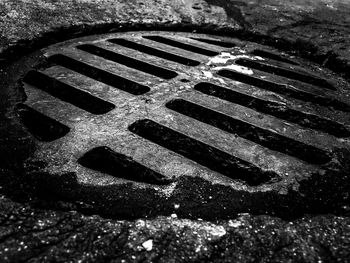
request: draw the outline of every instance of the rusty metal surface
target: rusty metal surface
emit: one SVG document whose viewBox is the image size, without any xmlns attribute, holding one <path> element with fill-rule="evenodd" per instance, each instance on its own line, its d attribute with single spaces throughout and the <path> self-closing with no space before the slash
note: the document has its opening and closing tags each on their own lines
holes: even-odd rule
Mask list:
<svg viewBox="0 0 350 263">
<path fill-rule="evenodd" d="M 155 195 L 177 200 L 176 194 L 182 187 L 179 181 L 182 177 L 198 177 L 215 185 L 229 187 L 226 198 L 236 200 L 242 193 L 272 195 L 298 191 L 300 183 L 315 175 L 321 176 L 326 173 L 329 166 L 339 162 L 335 153 L 340 149 L 349 149 L 348 132 L 350 122 L 348 113 L 349 97 L 349 85 L 343 80 L 328 71 L 300 59 L 281 54 L 267 47 L 237 39 L 199 34 L 163 32 L 130 32 L 93 36 L 69 41 L 51 46 L 43 50 L 49 64 L 39 70 L 43 75 L 53 78 L 43 85 L 39 75 L 24 77 L 24 88 L 27 96 L 26 105 L 69 128 L 68 134 L 50 142 L 38 142 L 39 147 L 28 163 L 43 161 L 47 164 L 40 171 L 59 176 L 72 172 L 76 173 L 78 185 L 87 186 L 111 187 L 132 182 L 130 193 L 143 189 L 155 189 Z M 49 92 L 56 86 L 61 89 L 61 84 L 49 84 L 53 79 L 100 99 L 108 106 L 103 113 L 94 114 L 90 109 L 95 102 L 70 101 L 73 93 L 68 91 L 64 98 Z M 152 49 L 148 53 L 156 50 L 189 59 L 200 64 L 189 66 L 114 43 L 112 39 L 123 39 Z M 114 164 L 118 158 L 127 160 L 127 165 L 146 168 L 166 180 L 169 184 L 152 186 L 151 180 L 132 177 L 133 171 L 120 172 L 120 164 Z M 238 200 L 239 206 L 232 208 L 234 212 L 243 212 L 256 209 L 249 197 Z M 202 92 L 200 87 L 212 84 L 225 95 L 218 95 Z M 108 80 L 112 74 L 129 80 L 128 85 Z M 265 66 L 259 70 L 239 65 L 246 61 Z M 82 71 L 83 65 L 89 65 L 100 71 L 102 78 L 91 71 Z M 239 76 L 232 79 L 224 76 L 235 71 Z M 95 153 L 89 151 L 99 147 L 109 147 Z M 117 165 L 114 170 L 108 171 L 108 165 Z M 139 93 L 134 90 L 137 85 L 142 87 Z M 262 80 L 254 85 L 253 79 Z M 96 47 L 102 48 L 104 53 L 91 54 L 102 51 Z M 273 72 L 266 71 L 266 64 Z M 101 72 L 110 72 L 106 77 Z M 276 208 L 267 208 L 273 213 Z M 57 54 L 69 57 L 64 59 Z M 233 103 L 234 96 L 239 97 Z"/>
</svg>

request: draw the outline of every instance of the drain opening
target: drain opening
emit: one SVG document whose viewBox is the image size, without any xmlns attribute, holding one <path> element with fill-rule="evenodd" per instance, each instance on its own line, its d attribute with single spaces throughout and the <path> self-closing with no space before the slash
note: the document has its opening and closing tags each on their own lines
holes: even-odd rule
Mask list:
<svg viewBox="0 0 350 263">
<path fill-rule="evenodd" d="M 287 154 L 313 164 L 323 164 L 329 162 L 330 160 L 329 156 L 324 152 L 314 147 L 294 140 L 255 126 L 253 125 L 201 106 L 181 99 L 177 99 L 171 101 L 166 104 L 166 107 L 180 113 L 230 133 L 235 134 L 241 137 L 254 142 L 272 150 Z"/>
<path fill-rule="evenodd" d="M 172 181 L 160 174 L 144 166 L 130 158 L 122 154 L 117 153 L 108 147 L 102 146 L 94 148 L 86 153 L 80 158 L 79 157 L 78 163 L 87 168 L 91 169 L 117 177 L 138 182 L 149 183 L 147 184 L 165 185 L 170 184 Z"/>
<path fill-rule="evenodd" d="M 215 65 L 223 67 L 222 61 L 207 57 L 228 50 L 229 46 L 220 48 L 222 39 L 235 43 L 237 47 L 230 50 L 233 56 L 239 57 L 243 54 L 253 57 L 254 50 L 271 50 L 266 46 L 233 38 L 177 32 L 114 32 L 107 35 L 86 37 L 47 47 L 41 51 L 50 55 L 48 60 L 61 66 L 57 68 L 50 63 L 41 73 L 49 76 L 65 74 L 64 80 L 59 78 L 48 86 L 34 75 L 37 85 L 23 85 L 28 99 L 22 109 L 18 111 L 18 115 L 36 137 L 42 140 L 57 140 L 48 144 L 37 143 L 38 151 L 29 162 L 38 161 L 47 163 L 45 171 L 51 171 L 58 175 L 69 172 L 76 174 L 75 183 L 78 191 L 65 191 L 73 201 L 84 200 L 87 195 L 93 210 L 113 213 L 128 208 L 127 215 L 148 216 L 167 215 L 173 207 L 173 202 L 181 200 L 180 217 L 210 217 L 214 207 L 217 220 L 233 214 L 255 211 L 272 214 L 295 207 L 295 200 L 306 207 L 301 213 L 312 212 L 311 198 L 317 199 L 322 208 L 322 201 L 331 202 L 336 199 L 323 198 L 323 185 L 334 187 L 343 183 L 346 178 L 332 173 L 328 176 L 328 169 L 343 163 L 337 149 L 349 150 L 349 140 L 340 140 L 329 134 L 339 137 L 349 137 L 348 118 L 343 112 L 335 112 L 334 117 L 330 115 L 329 109 L 318 107 L 316 103 L 344 111 L 349 110 L 346 87 L 334 93 L 326 92 L 298 81 L 293 82 L 294 86 L 285 84 L 289 80 L 276 74 L 271 81 L 260 79 L 261 71 L 253 70 L 252 76 L 221 70 L 218 74 L 230 74 L 231 79 L 243 82 L 225 81 L 238 86 L 230 88 L 207 76 L 205 72 L 217 73 Z M 117 101 L 108 115 L 92 116 L 73 106 L 69 108 L 79 121 L 69 128 L 44 116 L 59 116 L 63 123 L 70 122 L 59 107 L 61 98 L 57 95 L 48 101 L 46 92 L 40 89 L 40 85 L 63 92 L 59 82 L 80 83 L 79 87 L 70 83 L 73 88 L 88 93 L 93 90 L 99 93 L 97 97 L 107 102 Z M 165 68 L 178 74 L 177 79 L 169 81 L 141 72 L 139 60 L 164 68 L 160 61 L 168 64 Z M 76 47 L 88 44 L 131 58 L 133 62 L 112 63 L 109 58 L 96 57 Z M 244 110 L 229 114 L 223 107 L 236 106 L 229 103 L 235 103 L 271 121 L 268 128 L 244 116 Z M 296 106 L 290 105 L 283 108 L 284 103 L 264 101 L 267 89 L 289 100 L 301 99 Z M 267 63 L 289 69 L 290 65 L 264 53 Z M 294 123 L 306 128 L 297 135 L 297 127 L 293 128 L 293 136 L 285 133 L 283 128 Z M 325 70 L 318 75 L 331 83 L 346 83 L 340 78 L 329 76 Z M 153 187 L 171 183 L 170 177 L 172 170 L 181 177 L 170 187 Z M 143 75 L 142 82 L 128 80 L 130 71 Z M 209 206 L 205 203 L 212 190 L 225 198 L 218 200 L 215 195 Z M 205 97 L 207 104 L 195 104 L 189 99 L 197 96 Z M 221 139 L 233 140 L 236 149 L 228 150 Z M 302 109 L 313 107 L 319 109 L 321 114 L 315 111 L 311 115 Z M 218 135 L 203 139 L 202 133 L 211 131 Z M 296 181 L 301 183 L 300 191 L 292 191 Z M 261 91 L 251 95 L 243 90 L 245 88 Z M 185 197 L 189 194 L 195 201 L 195 208 Z M 66 100 L 77 100 L 69 91 L 66 95 Z M 158 36 L 158 41 L 147 40 L 147 36 Z M 305 69 L 305 75 L 319 76 Z M 313 196 L 313 186 L 321 195 Z M 164 125 L 164 113 L 170 113 Z M 316 143 L 323 137 L 321 149 Z M 304 182 L 312 189 L 304 191 Z M 207 39 L 216 40 L 220 43 L 208 43 Z M 277 191 L 287 189 L 287 196 Z M 327 132 L 320 135 L 311 129 Z M 170 44 L 161 43 L 165 39 L 170 39 Z M 320 178 L 324 183 L 319 187 L 317 183 Z M 32 108 L 41 110 L 33 114 Z M 92 149 L 90 145 L 103 146 Z M 137 188 L 139 182 L 147 183 Z M 126 129 L 125 123 L 133 123 Z M 246 187 L 267 184 L 262 187 Z M 323 111 L 327 112 L 327 117 L 322 116 Z M 94 105 L 93 101 L 84 106 Z M 38 61 L 37 68 L 43 64 Z M 110 69 L 103 64 L 112 65 Z M 204 193 L 196 199 L 199 192 Z M 236 181 L 241 180 L 246 186 Z M 79 182 L 87 182 L 87 186 Z"/>
<path fill-rule="evenodd" d="M 216 40 L 211 39 L 199 38 L 192 37 L 190 38 L 201 42 L 202 42 L 210 44 L 215 45 L 226 48 L 231 48 L 237 46 L 233 43 L 227 42 Z"/>
<path fill-rule="evenodd" d="M 310 75 L 302 74 L 302 73 L 287 69 L 270 65 L 255 61 L 254 61 L 247 59 L 239 59 L 235 61 L 236 64 L 247 67 L 262 71 L 276 75 L 299 81 L 320 87 L 326 88 L 331 90 L 335 90 L 337 89 L 325 80 Z"/>
<path fill-rule="evenodd" d="M 30 71 L 25 77 L 23 81 L 52 95 L 53 96 L 70 103 L 76 106 L 93 114 L 104 114 L 114 109 L 116 107 L 111 103 L 103 100 L 88 93 L 73 87 L 56 79 L 50 77 L 40 72 L 36 71 Z"/>
<path fill-rule="evenodd" d="M 299 64 L 293 61 L 278 55 L 264 50 L 260 50 L 256 49 L 251 54 L 269 59 L 270 59 L 286 63 L 294 65 L 298 65 Z"/>
<path fill-rule="evenodd" d="M 125 91 L 134 95 L 141 95 L 147 93 L 151 89 L 148 87 L 140 84 L 130 80 L 111 73 L 89 65 L 66 56 L 64 55 L 58 54 L 50 57 L 47 59 L 51 62 L 61 66 L 72 70 L 88 77 L 96 80 L 116 88 Z"/>
<path fill-rule="evenodd" d="M 330 98 L 319 96 L 313 94 L 298 90 L 294 90 L 290 88 L 286 85 L 276 83 L 258 78 L 254 77 L 241 73 L 228 70 L 221 70 L 217 72 L 218 75 L 237 81 L 263 89 L 274 92 L 279 94 L 284 95 L 307 102 L 315 103 L 321 106 L 330 107 L 337 110 L 341 111 L 350 112 L 350 106 L 338 100 Z"/>
<path fill-rule="evenodd" d="M 88 44 L 87 44 L 77 46 L 78 49 L 82 50 L 91 54 L 96 55 L 103 58 L 126 66 L 132 68 L 136 69 L 155 76 L 165 79 L 172 79 L 178 75 L 176 72 L 163 68 L 129 57 L 101 48 L 100 47 Z"/>
<path fill-rule="evenodd" d="M 114 44 L 116 44 L 145 53 L 150 55 L 155 56 L 171 61 L 182 64 L 188 66 L 197 66 L 201 63 L 200 62 L 180 56 L 170 53 L 157 49 L 133 42 L 125 39 L 117 38 L 115 39 L 109 39 L 108 41 Z"/>
<path fill-rule="evenodd" d="M 263 113 L 271 115 L 276 117 L 299 125 L 304 127 L 322 131 L 340 138 L 350 136 L 350 131 L 342 125 L 333 121 L 322 118 L 315 115 L 308 114 L 288 108 L 281 104 L 260 99 L 238 92 L 219 86 L 209 83 L 202 82 L 195 85 L 194 89 L 208 95 L 216 97 L 233 103 L 238 104 Z"/>
<path fill-rule="evenodd" d="M 263 171 L 254 165 L 206 144 L 196 140 L 151 120 L 144 119 L 135 122 L 129 126 L 129 130 L 134 133 L 163 147 L 175 152 L 204 166 L 212 170 L 220 173 L 230 178 L 242 180 L 249 185 L 254 186 L 262 184 L 267 182 L 279 176 L 273 172 Z"/>
<path fill-rule="evenodd" d="M 28 106 L 20 103 L 17 107 L 17 112 L 19 115 L 21 120 L 24 125 L 35 138 L 41 141 L 50 142 L 65 136 L 70 130 L 70 128 L 51 118 L 39 112 Z"/>
<path fill-rule="evenodd" d="M 218 52 L 217 52 L 202 48 L 192 45 L 177 41 L 167 38 L 160 36 L 143 36 L 143 38 L 161 43 L 175 47 L 185 50 L 200 54 L 207 56 L 215 56 L 219 54 Z"/>
</svg>

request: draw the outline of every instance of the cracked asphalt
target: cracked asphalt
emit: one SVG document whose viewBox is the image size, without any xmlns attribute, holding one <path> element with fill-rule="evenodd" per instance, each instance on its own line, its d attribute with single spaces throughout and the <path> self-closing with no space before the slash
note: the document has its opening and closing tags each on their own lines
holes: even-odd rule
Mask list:
<svg viewBox="0 0 350 263">
<path fill-rule="evenodd" d="M 0 58 L 2 79 L 0 94 L 0 158 L 0 258 L 2 262 L 65 262 L 69 261 L 92 262 L 274 262 L 350 262 L 350 203 L 344 203 L 340 214 L 317 214 L 307 215 L 291 220 L 264 215 L 238 214 L 228 220 L 214 221 L 182 218 L 174 213 L 168 217 L 141 218 L 136 220 L 120 220 L 91 213 L 90 208 L 57 199 L 47 199 L 45 195 L 32 195 L 32 190 L 22 180 L 12 180 L 21 171 L 23 158 L 32 151 L 29 138 L 22 132 L 10 133 L 16 125 L 12 112 L 14 105 L 23 100 L 21 92 L 9 89 L 4 83 L 14 77 L 9 73 L 12 63 L 23 55 L 43 46 L 74 37 L 120 29 L 136 28 L 141 25 L 156 26 L 167 25 L 191 28 L 207 28 L 213 30 L 217 28 L 260 40 L 290 53 L 313 61 L 350 80 L 350 3 L 346 0 L 294 0 L 288 1 L 268 0 L 235 1 L 215 0 L 200 1 L 194 0 L 154 1 L 90 0 L 57 1 L 41 0 L 30 1 L 22 0 L 5 0 L 0 3 Z M 13 74 L 25 74 L 25 67 L 22 72 L 13 72 Z"/>
</svg>

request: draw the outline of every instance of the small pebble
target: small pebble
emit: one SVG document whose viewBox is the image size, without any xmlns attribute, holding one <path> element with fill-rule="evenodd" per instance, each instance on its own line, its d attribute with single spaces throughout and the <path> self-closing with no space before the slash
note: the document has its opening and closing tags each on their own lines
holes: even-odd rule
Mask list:
<svg viewBox="0 0 350 263">
<path fill-rule="evenodd" d="M 142 244 L 142 245 L 145 249 L 147 251 L 151 251 L 153 248 L 153 240 L 151 239 L 149 240 L 148 240 L 143 243 Z"/>
</svg>

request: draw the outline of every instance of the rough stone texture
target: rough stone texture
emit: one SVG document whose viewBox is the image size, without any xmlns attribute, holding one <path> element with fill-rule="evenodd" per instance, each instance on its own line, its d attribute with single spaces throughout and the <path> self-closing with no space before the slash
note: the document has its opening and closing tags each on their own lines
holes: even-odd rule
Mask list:
<svg viewBox="0 0 350 263">
<path fill-rule="evenodd" d="M 27 196 L 18 197 L 7 189 L 6 178 L 1 178 L 1 192 L 20 202 L 14 201 L 3 195 L 0 201 L 0 259 L 5 262 L 74 261 L 157 262 L 233 262 L 238 261 L 249 262 L 256 261 L 269 262 L 273 261 L 324 262 L 350 262 L 350 222 L 348 216 L 340 217 L 329 215 L 311 216 L 288 222 L 275 217 L 263 216 L 241 215 L 234 219 L 213 223 L 197 220 L 190 220 L 165 217 L 132 221 L 120 221 L 93 216 L 83 215 L 68 204 L 58 205 L 60 209 L 50 210 L 55 204 L 32 200 Z M 137 1 L 89 0 L 60 1 L 38 0 L 34 1 L 18 0 L 5 0 L 0 2 L 0 51 L 7 55 L 3 58 L 13 58 L 15 53 L 11 52 L 27 46 L 39 39 L 63 29 L 74 28 L 71 32 L 78 34 L 97 25 L 141 23 L 156 24 L 213 24 L 234 29 L 245 29 L 274 38 L 287 39 L 303 48 L 320 63 L 342 73 L 349 68 L 350 54 L 349 50 L 350 6 L 347 0 L 294 0 L 290 1 L 268 0 L 233 1 L 217 0 Z M 153 239 L 153 248 L 146 252 L 150 247 L 143 243 Z M 343 209 L 349 211 L 348 206 Z"/>
<path fill-rule="evenodd" d="M 16 1 L 10 0 L 0 2 L 0 29 L 1 37 L 0 42 L 2 51 L 21 42 L 35 39 L 51 31 L 78 25 L 82 31 L 84 27 L 94 25 L 134 23 L 146 23 L 150 24 L 161 23 L 183 23 L 195 25 L 206 24 L 212 24 L 239 29 L 245 28 L 260 33 L 293 41 L 303 41 L 313 45 L 325 52 L 331 51 L 345 59 L 350 60 L 349 49 L 346 44 L 349 40 L 350 20 L 349 16 L 350 4 L 345 0 L 310 0 L 306 1 L 298 0 L 287 1 L 275 0 L 230 1 L 222 0 L 211 0 L 205 1 L 201 0 L 151 1 L 121 1 L 107 0 L 103 1 L 93 0 L 56 1 L 40 0 L 30 1 L 20 0 Z"/>
<path fill-rule="evenodd" d="M 218 4 L 224 8 L 229 15 L 229 9 L 233 15 L 239 10 L 242 15 L 242 21 L 239 25 L 244 25 L 248 29 L 272 37 L 290 41 L 308 52 L 312 56 L 321 64 L 323 64 L 338 72 L 348 70 L 350 65 L 350 49 L 348 43 L 350 43 L 350 3 L 346 0 L 294 0 L 290 1 L 276 0 L 229 1 L 221 1 L 209 0 L 208 2 L 214 4 Z"/>
<path fill-rule="evenodd" d="M 251 28 L 262 33 L 291 40 L 301 40 L 313 43 L 324 52 L 332 51 L 347 59 L 350 59 L 349 48 L 347 44 L 350 40 L 350 19 L 349 15 L 350 11 L 350 6 L 348 1 L 341 0 L 335 1 L 328 0 L 312 1 L 303 1 L 299 0 L 289 1 L 268 0 L 266 1 L 251 1 L 246 5 L 241 6 L 242 11 L 245 15 L 246 22 L 250 25 Z"/>
<path fill-rule="evenodd" d="M 0 51 L 3 51 L 9 47 L 16 45 L 22 42 L 26 43 L 30 40 L 37 39 L 51 31 L 56 31 L 71 27 L 76 27 L 75 34 L 86 27 L 110 24 L 118 25 L 129 24 L 136 24 L 140 23 L 145 24 L 169 23 L 174 24 L 182 23 L 189 24 L 212 24 L 227 25 L 238 28 L 238 24 L 234 23 L 227 23 L 227 16 L 223 9 L 219 7 L 207 5 L 204 10 L 196 8 L 197 4 L 195 0 L 180 1 L 182 0 L 169 1 L 163 0 L 143 1 L 137 0 L 133 1 L 113 0 L 107 0 L 101 1 L 95 0 L 76 0 L 70 1 L 64 0 L 60 1 L 40 0 L 31 1 L 21 0 L 17 1 L 9 0 L 5 0 L 0 3 Z"/>
<path fill-rule="evenodd" d="M 174 215 L 170 217 L 162 217 L 150 220 L 146 219 L 140 219 L 132 222 L 104 219 L 98 216 L 85 216 L 73 211 L 59 211 L 36 209 L 12 201 L 1 195 L 0 230 L 0 256 L 3 262 L 65 262 L 69 260 L 79 262 L 189 262 L 251 262 L 255 261 L 266 262 L 285 262 L 289 261 L 308 262 L 334 262 L 349 259 L 350 233 L 350 218 L 330 216 L 303 218 L 293 222 L 285 222 L 279 219 L 265 216 L 251 216 L 247 214 L 240 215 L 235 219 L 217 223 L 179 219 Z"/>
</svg>

